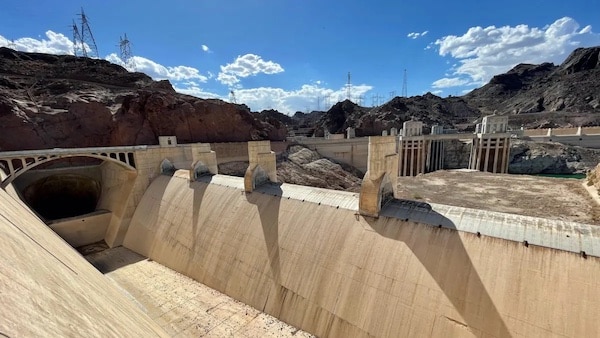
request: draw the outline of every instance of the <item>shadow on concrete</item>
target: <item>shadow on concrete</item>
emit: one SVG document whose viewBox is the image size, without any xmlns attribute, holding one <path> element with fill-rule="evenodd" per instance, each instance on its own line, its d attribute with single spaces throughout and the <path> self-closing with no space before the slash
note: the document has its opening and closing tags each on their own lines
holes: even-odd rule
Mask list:
<svg viewBox="0 0 600 338">
<path fill-rule="evenodd" d="M 119 269 L 126 266 L 145 260 L 147 258 L 121 246 L 84 256 L 86 260 L 102 273 L 105 274 Z"/>
<path fill-rule="evenodd" d="M 192 221 L 192 248 L 196 248 L 199 234 L 199 228 L 201 227 L 199 224 L 199 218 L 201 206 L 206 191 L 212 180 L 213 175 L 204 175 L 197 178 L 195 182 L 189 182 L 189 186 L 193 191 L 193 198 Z M 200 182 L 205 184 L 193 184 L 196 182 Z"/>
<path fill-rule="evenodd" d="M 363 217 L 374 231 L 384 237 L 403 242 L 413 253 L 434 279 L 437 284 L 466 322 L 469 327 L 475 329 L 476 336 L 496 335 L 500 337 L 510 337 L 510 333 L 477 272 L 465 248 L 454 223 L 449 219 L 433 210 L 429 204 L 416 201 L 394 199 L 384 206 L 378 219 L 369 217 Z M 409 227 L 425 227 L 422 231 L 430 231 L 434 233 L 423 233 L 423 236 L 414 235 L 414 231 L 406 231 Z M 409 222 L 398 226 L 398 222 L 389 222 L 388 218 L 394 218 Z M 494 328 L 494 332 L 482 332 L 478 330 L 483 326 Z M 432 246 L 452 250 L 427 250 Z M 472 302 L 466 301 L 470 297 L 480 296 Z M 457 270 L 450 270 L 452 266 L 460 268 Z"/>
<path fill-rule="evenodd" d="M 266 183 L 256 188 L 252 193 L 246 193 L 246 198 L 249 203 L 256 205 L 260 218 L 267 252 L 271 271 L 273 279 L 278 285 L 281 285 L 280 272 L 279 231 L 279 212 L 282 193 L 281 184 L 275 183 Z"/>
</svg>

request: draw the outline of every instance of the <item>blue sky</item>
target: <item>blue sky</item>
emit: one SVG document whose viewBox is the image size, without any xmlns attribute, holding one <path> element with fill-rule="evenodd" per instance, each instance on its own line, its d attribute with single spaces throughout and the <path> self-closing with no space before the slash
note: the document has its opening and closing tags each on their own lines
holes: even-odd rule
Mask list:
<svg viewBox="0 0 600 338">
<path fill-rule="evenodd" d="M 0 46 L 10 46 L 19 50 L 66 54 L 73 54 L 71 24 L 83 6 L 102 58 L 144 72 L 156 79 L 170 79 L 177 91 L 204 98 L 215 97 L 230 101 L 232 90 L 238 103 L 245 103 L 254 111 L 272 108 L 291 115 L 296 111 L 324 110 L 348 96 L 347 77 L 351 73 L 350 99 L 365 106 L 380 104 L 402 93 L 405 68 L 408 97 L 431 92 L 440 96 L 461 95 L 488 82 L 493 75 L 505 72 L 519 63 L 562 62 L 574 48 L 600 45 L 600 5 L 597 0 L 549 1 L 525 0 L 485 1 L 317 1 L 247 0 L 225 1 L 172 0 L 168 2 L 64 0 L 58 1 L 28 0 L 4 2 L 0 10 Z M 132 60 L 126 64 L 119 57 L 119 39 L 125 32 L 132 43 Z"/>
</svg>

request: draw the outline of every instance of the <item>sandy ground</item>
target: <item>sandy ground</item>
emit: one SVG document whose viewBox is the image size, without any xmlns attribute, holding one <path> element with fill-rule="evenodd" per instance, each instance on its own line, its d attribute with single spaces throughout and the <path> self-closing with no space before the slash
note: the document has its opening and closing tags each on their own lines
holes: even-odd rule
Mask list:
<svg viewBox="0 0 600 338">
<path fill-rule="evenodd" d="M 168 333 L 172 336 L 181 337 L 314 337 L 274 318 L 159 264 L 122 247 L 108 249 L 104 246 L 98 244 L 79 249 L 86 259 L 120 287 L 126 295 L 144 311 Z"/>
<path fill-rule="evenodd" d="M 502 212 L 545 218 L 600 225 L 600 208 L 582 184 L 582 180 L 543 177 L 523 175 L 506 175 L 460 170 L 444 170 L 414 177 L 398 177 L 397 198 L 411 199 L 420 201 Z"/>
</svg>

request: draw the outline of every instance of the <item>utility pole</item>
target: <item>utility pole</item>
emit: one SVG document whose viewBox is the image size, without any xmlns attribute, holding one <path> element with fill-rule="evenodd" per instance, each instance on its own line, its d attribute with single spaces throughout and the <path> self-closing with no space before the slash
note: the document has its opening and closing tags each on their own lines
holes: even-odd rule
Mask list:
<svg viewBox="0 0 600 338">
<path fill-rule="evenodd" d="M 406 69 L 404 69 L 403 81 L 402 92 L 401 96 L 406 98 L 407 96 L 407 76 Z"/>
<path fill-rule="evenodd" d="M 392 100 L 396 95 L 396 91 L 390 91 L 389 94 L 389 99 Z"/>
<path fill-rule="evenodd" d="M 15 50 L 17 49 L 16 43 L 15 43 L 14 39 L 11 39 L 7 46 L 9 48 Z"/>
<path fill-rule="evenodd" d="M 98 49 L 90 27 L 88 19 L 84 12 L 83 8 L 81 8 L 81 13 L 78 14 L 80 21 L 80 29 L 74 21 L 72 27 L 73 36 L 74 52 L 75 56 L 82 56 L 87 57 L 98 58 L 99 56 Z"/>
<path fill-rule="evenodd" d="M 351 78 L 351 74 L 352 73 L 348 72 L 347 79 L 347 95 L 346 99 L 351 101 L 351 93 L 352 89 Z"/>
<path fill-rule="evenodd" d="M 124 37 L 120 37 L 119 47 L 120 49 L 120 58 L 124 63 L 126 66 L 130 66 L 130 62 L 131 64 L 133 60 L 132 58 L 131 47 L 131 43 L 126 34 L 125 32 Z M 131 68 L 135 69 L 135 63 Z"/>
</svg>

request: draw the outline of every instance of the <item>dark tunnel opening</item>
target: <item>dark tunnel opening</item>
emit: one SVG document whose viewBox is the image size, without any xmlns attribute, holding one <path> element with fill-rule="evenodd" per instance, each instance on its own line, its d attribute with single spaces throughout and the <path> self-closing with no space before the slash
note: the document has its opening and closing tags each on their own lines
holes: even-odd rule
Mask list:
<svg viewBox="0 0 600 338">
<path fill-rule="evenodd" d="M 95 211 L 101 194 L 101 184 L 96 180 L 87 176 L 75 174 L 57 174 L 40 179 L 29 185 L 24 189 L 22 194 L 25 201 L 31 208 L 47 221 L 83 215 Z"/>
</svg>

